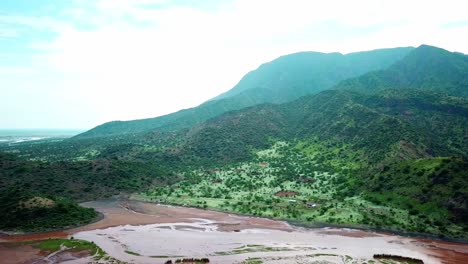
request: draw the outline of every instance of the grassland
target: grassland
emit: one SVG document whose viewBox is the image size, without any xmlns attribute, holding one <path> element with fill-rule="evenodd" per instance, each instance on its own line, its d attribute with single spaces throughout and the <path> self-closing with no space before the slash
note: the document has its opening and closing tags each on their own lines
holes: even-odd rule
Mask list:
<svg viewBox="0 0 468 264">
<path fill-rule="evenodd" d="M 57 251 L 64 247 L 71 249 L 78 250 L 76 251 L 88 250 L 91 255 L 96 255 L 102 258 L 106 253 L 96 245 L 94 243 L 83 240 L 71 239 L 47 239 L 49 240 L 44 240 L 36 242 L 33 242 L 35 247 L 41 250 L 52 251 Z"/>
<path fill-rule="evenodd" d="M 110 256 L 98 246 L 95 243 L 83 240 L 76 239 L 70 238 L 72 239 L 50 239 L 39 241 L 25 242 L 30 244 L 34 247 L 46 252 L 69 251 L 76 251 L 74 252 L 88 251 L 89 256 L 92 256 L 94 263 L 109 263 L 124 264 L 125 262 L 120 261 Z"/>
</svg>

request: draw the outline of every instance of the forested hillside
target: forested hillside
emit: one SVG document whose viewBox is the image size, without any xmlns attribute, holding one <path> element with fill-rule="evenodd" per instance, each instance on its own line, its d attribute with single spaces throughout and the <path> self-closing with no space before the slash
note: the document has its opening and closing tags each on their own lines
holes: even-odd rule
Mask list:
<svg viewBox="0 0 468 264">
<path fill-rule="evenodd" d="M 48 196 L 60 196 L 79 201 L 85 201 L 103 197 L 107 197 L 124 192 L 128 193 L 141 190 L 149 184 L 158 182 L 163 183 L 171 181 L 171 177 L 165 168 L 153 164 L 136 162 L 124 162 L 108 159 L 99 159 L 84 161 L 67 161 L 49 162 L 24 160 L 13 155 L 0 153 L 0 191 L 4 191 L 15 188 L 26 192 L 30 192 Z"/>
<path fill-rule="evenodd" d="M 468 97 L 468 56 L 460 53 L 447 51 L 439 48 L 426 45 L 422 45 L 408 54 L 405 58 L 397 62 L 387 69 L 368 73 L 362 76 L 343 81 L 335 89 L 348 89 L 365 93 L 374 93 L 384 89 L 419 89 L 436 91 L 456 96 Z"/>
</svg>

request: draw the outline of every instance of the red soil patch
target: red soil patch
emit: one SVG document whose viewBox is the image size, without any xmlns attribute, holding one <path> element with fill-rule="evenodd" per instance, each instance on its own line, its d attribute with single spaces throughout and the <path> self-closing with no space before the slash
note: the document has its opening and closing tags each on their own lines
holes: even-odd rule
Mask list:
<svg viewBox="0 0 468 264">
<path fill-rule="evenodd" d="M 21 263 L 33 263 L 37 261 L 42 259 L 39 249 L 37 249 L 29 245 L 2 244 L 0 244 L 0 257 L 1 263 L 8 263 L 12 264 Z"/>
<path fill-rule="evenodd" d="M 275 196 L 282 197 L 292 197 L 298 194 L 297 192 L 291 191 L 282 191 L 275 193 Z"/>
<path fill-rule="evenodd" d="M 427 248 L 431 251 L 433 256 L 441 260 L 442 263 L 451 264 L 464 264 L 468 263 L 468 244 L 455 243 L 442 241 L 433 240 L 425 239 L 418 239 L 413 242 L 419 246 Z"/>
<path fill-rule="evenodd" d="M 308 183 L 312 183 L 316 181 L 315 180 L 311 178 L 300 178 L 299 177 L 298 182 Z"/>
<path fill-rule="evenodd" d="M 88 257 L 92 256 L 88 250 L 77 251 L 72 249 L 61 252 L 50 257 L 48 262 L 45 259 L 45 257 L 54 252 L 49 250 L 42 251 L 34 247 L 39 243 L 33 242 L 28 244 L 16 243 L 0 243 L 0 263 L 17 264 L 24 264 L 47 263 L 61 263 L 67 261 L 83 259 L 78 263 L 88 263 Z"/>
<path fill-rule="evenodd" d="M 68 232 L 62 231 L 58 231 L 60 232 L 50 232 L 40 233 L 30 234 L 10 235 L 1 235 L 0 238 L 0 242 L 4 241 L 11 242 L 31 241 L 34 240 L 42 240 L 50 238 L 67 238 L 68 236 Z"/>
<path fill-rule="evenodd" d="M 336 229 L 337 230 L 332 229 L 331 230 L 327 230 L 319 231 L 319 233 L 327 235 L 332 235 L 350 237 L 360 238 L 371 237 L 377 237 L 381 235 L 374 233 L 358 230 L 348 230 L 348 231 Z"/>
</svg>

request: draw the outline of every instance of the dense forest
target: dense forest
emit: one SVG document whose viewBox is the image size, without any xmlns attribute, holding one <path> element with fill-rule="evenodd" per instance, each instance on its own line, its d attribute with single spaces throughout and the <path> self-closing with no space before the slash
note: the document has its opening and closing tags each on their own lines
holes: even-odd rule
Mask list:
<svg viewBox="0 0 468 264">
<path fill-rule="evenodd" d="M 85 208 L 68 199 L 50 195 L 44 196 L 37 193 L 33 193 L 23 189 L 17 189 L 14 188 L 5 190 L 0 193 L 0 213 L 2 216 L 2 221 L 0 221 L 0 230 L 19 231 L 26 231 L 31 232 L 57 229 L 76 226 L 88 223 L 94 220 L 98 215 L 94 209 L 90 208 Z"/>
</svg>

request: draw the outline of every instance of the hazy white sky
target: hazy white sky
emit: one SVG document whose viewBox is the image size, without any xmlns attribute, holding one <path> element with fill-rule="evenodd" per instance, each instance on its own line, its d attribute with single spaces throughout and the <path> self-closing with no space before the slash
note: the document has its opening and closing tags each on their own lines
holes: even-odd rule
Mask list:
<svg viewBox="0 0 468 264">
<path fill-rule="evenodd" d="M 327 52 L 338 51 L 344 53 L 380 48 L 426 44 L 437 46 L 453 51 L 468 53 L 468 4 L 463 1 L 389 1 L 367 0 L 362 1 L 262 0 L 192 0 L 15 0 L 0 2 L 0 128 L 90 128 L 107 121 L 136 119 L 157 116 L 197 105 L 233 87 L 243 75 L 261 64 L 284 54 L 309 50 Z"/>
</svg>

